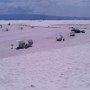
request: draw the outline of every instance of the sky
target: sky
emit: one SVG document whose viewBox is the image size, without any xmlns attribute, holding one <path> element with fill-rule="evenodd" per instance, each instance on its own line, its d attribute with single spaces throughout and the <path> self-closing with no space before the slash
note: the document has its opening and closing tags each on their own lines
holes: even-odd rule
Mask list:
<svg viewBox="0 0 90 90">
<path fill-rule="evenodd" d="M 49 15 L 64 16 L 74 16 L 78 17 L 76 16 L 81 17 L 90 17 L 90 9 L 89 11 L 90 7 L 90 0 L 0 0 L 0 14 L 40 14 Z"/>
</svg>

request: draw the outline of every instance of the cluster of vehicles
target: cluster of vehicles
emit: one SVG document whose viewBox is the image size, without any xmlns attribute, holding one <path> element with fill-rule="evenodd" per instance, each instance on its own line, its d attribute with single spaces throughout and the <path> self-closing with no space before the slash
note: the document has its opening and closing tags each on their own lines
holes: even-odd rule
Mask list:
<svg viewBox="0 0 90 90">
<path fill-rule="evenodd" d="M 85 33 L 85 30 L 80 30 L 77 28 L 71 27 L 70 37 L 71 36 L 75 36 L 75 33 Z"/>
<path fill-rule="evenodd" d="M 33 43 L 33 41 L 34 40 L 30 39 L 25 41 L 23 40 L 19 40 L 17 41 L 18 43 L 18 47 L 17 45 L 16 50 L 21 49 L 26 49 L 30 47 L 32 47 Z M 76 33 L 85 33 L 85 30 L 80 30 L 76 28 L 72 27 L 70 33 L 70 37 L 73 36 L 75 36 Z M 59 35 L 56 37 L 56 41 L 65 41 L 65 37 L 64 39 L 63 35 Z M 11 45 L 12 47 L 13 50 L 13 44 Z"/>
<path fill-rule="evenodd" d="M 75 36 L 76 33 L 85 33 L 85 30 L 80 30 L 77 28 L 71 27 L 71 30 L 69 35 L 71 36 L 69 37 Z M 59 41 L 64 41 L 66 39 L 61 35 L 60 35 L 56 37 L 56 40 Z"/>
</svg>

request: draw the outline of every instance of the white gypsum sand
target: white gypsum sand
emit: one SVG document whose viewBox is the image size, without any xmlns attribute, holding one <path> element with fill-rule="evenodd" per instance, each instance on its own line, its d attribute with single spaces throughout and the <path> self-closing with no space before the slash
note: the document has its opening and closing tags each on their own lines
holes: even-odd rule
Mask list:
<svg viewBox="0 0 90 90">
<path fill-rule="evenodd" d="M 89 56 L 90 50 L 90 21 L 88 20 L 60 20 L 62 21 L 56 20 L 50 20 L 52 21 L 44 20 L 46 21 L 40 20 L 31 21 L 27 20 L 25 21 L 23 20 L 13 20 L 9 21 L 0 21 L 0 25 L 2 25 L 2 27 L 0 27 L 0 90 L 34 90 L 83 90 L 89 90 L 90 88 L 90 54 Z M 27 49 L 16 50 L 17 40 L 26 40 L 28 39 L 33 39 L 34 43 L 33 46 Z M 85 30 L 85 33 L 80 33 L 75 35 L 75 37 L 71 37 L 69 36 L 70 32 L 70 27 L 76 27 L 80 29 L 81 30 Z M 56 40 L 56 36 L 60 34 L 65 38 L 65 41 L 57 42 Z M 14 44 L 14 49 L 11 49 L 11 44 Z M 8 25 L 9 22 L 12 25 Z M 6 30 L 8 29 L 9 31 Z"/>
<path fill-rule="evenodd" d="M 0 89 L 3 90 L 34 90 L 32 89 L 37 90 L 89 90 L 90 88 L 90 43 L 82 45 L 71 47 L 70 47 L 59 49 L 48 51 L 42 51 L 34 53 L 26 54 L 27 55 L 15 56 L 11 57 L 2 59 L 0 61 Z"/>
<path fill-rule="evenodd" d="M 0 28 L 0 58 L 4 58 L 13 56 L 18 55 L 29 53 L 41 51 L 51 50 L 53 49 L 57 49 L 65 47 L 73 46 L 77 45 L 84 44 L 90 41 L 90 29 L 89 31 L 90 27 L 90 21 L 88 20 L 84 21 L 86 20 L 60 20 L 62 21 L 56 20 L 44 20 L 46 21 L 42 20 L 37 20 L 33 21 L 32 19 L 32 21 L 28 20 L 24 21 L 26 20 L 13 20 L 9 21 L 0 21 L 0 25 L 2 25 L 2 28 Z M 32 48 L 29 48 L 25 50 L 26 49 L 22 50 L 14 50 L 16 49 L 11 50 L 11 44 L 14 44 L 14 48 L 16 48 L 17 40 L 26 40 L 29 39 L 33 39 L 34 43 Z M 70 27 L 73 27 L 71 26 L 76 27 L 82 30 L 84 30 L 87 32 L 84 34 L 77 34 L 74 38 L 69 36 L 70 31 Z M 65 40 L 65 42 L 57 42 L 56 40 L 56 36 L 60 34 L 62 34 L 64 36 Z M 7 25 L 10 23 L 12 25 Z M 5 31 L 8 29 L 10 31 Z"/>
</svg>

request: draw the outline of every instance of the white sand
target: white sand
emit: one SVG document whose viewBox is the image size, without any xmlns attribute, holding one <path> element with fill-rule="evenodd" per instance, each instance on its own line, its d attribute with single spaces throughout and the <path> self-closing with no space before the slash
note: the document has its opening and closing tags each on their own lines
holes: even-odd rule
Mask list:
<svg viewBox="0 0 90 90">
<path fill-rule="evenodd" d="M 0 28 L 0 90 L 90 90 L 90 21 L 78 21 L 74 20 L 74 21 L 0 21 L 0 23 L 4 27 Z M 21 50 L 11 49 L 10 44 L 12 44 L 16 45 L 16 41 L 19 40 L 26 40 L 29 39 L 33 39 L 34 43 L 33 47 L 26 49 Z M 74 37 L 70 37 L 69 35 L 70 31 L 70 27 L 72 27 L 72 26 L 80 28 L 80 30 L 85 30 L 85 33 L 76 34 L 76 36 Z M 56 36 L 58 35 L 61 34 L 65 37 L 65 41 L 57 42 L 56 40 Z M 10 30 L 8 32 L 4 31 L 6 27 Z M 39 26 L 37 27 L 31 28 L 30 26 Z M 6 25 L 10 22 L 11 24 L 10 26 Z M 23 27 L 23 30 L 20 30 L 21 27 Z"/>
<path fill-rule="evenodd" d="M 0 62 L 0 90 L 34 90 L 32 89 L 37 90 L 90 90 L 90 43 L 87 44 L 78 46 L 63 48 L 59 50 L 58 49 L 56 50 L 47 51 L 43 52 L 44 51 L 28 54 L 19 56 L 15 56 L 10 58 L 1 59 Z M 34 85 L 34 87 L 31 87 L 31 85 Z"/>
<path fill-rule="evenodd" d="M 86 20 L 88 21 L 82 21 L 84 20 L 79 21 L 73 20 L 69 21 L 71 20 L 64 21 L 60 20 L 62 21 L 49 21 L 45 20 L 47 21 L 0 21 L 0 23 L 2 26 L 2 28 L 0 28 L 0 58 L 4 58 L 12 56 L 24 54 L 34 52 L 50 50 L 59 48 L 73 46 L 88 43 L 86 42 L 90 42 L 90 21 Z M 26 40 L 28 39 L 33 39 L 34 42 L 33 47 L 25 50 L 18 50 L 18 51 L 14 49 L 15 50 L 11 50 L 11 46 L 9 45 L 14 44 L 15 48 L 16 46 L 17 40 Z M 74 38 L 70 38 L 69 35 L 70 31 L 70 27 L 73 27 L 71 26 L 77 27 L 82 30 L 86 30 L 86 33 L 84 34 L 77 34 Z M 64 36 L 65 40 L 65 42 L 57 42 L 56 40 L 56 36 L 60 34 L 62 34 Z M 9 30 L 7 33 L 5 30 L 7 27 Z M 31 28 L 31 26 L 39 26 L 37 27 Z M 6 24 L 11 23 L 11 25 L 9 26 Z M 23 27 L 23 30 L 19 29 L 22 27 Z M 75 23 L 77 24 L 74 24 Z"/>
</svg>

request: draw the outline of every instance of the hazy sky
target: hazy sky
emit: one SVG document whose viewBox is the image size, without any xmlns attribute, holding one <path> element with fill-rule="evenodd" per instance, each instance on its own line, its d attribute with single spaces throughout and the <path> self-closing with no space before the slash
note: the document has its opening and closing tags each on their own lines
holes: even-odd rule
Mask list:
<svg viewBox="0 0 90 90">
<path fill-rule="evenodd" d="M 90 0 L 0 0 L 0 14 L 8 13 L 11 14 L 9 13 L 22 14 L 41 14 L 50 15 L 65 16 L 81 16 L 90 17 L 90 9 L 89 11 L 90 7 Z"/>
</svg>

